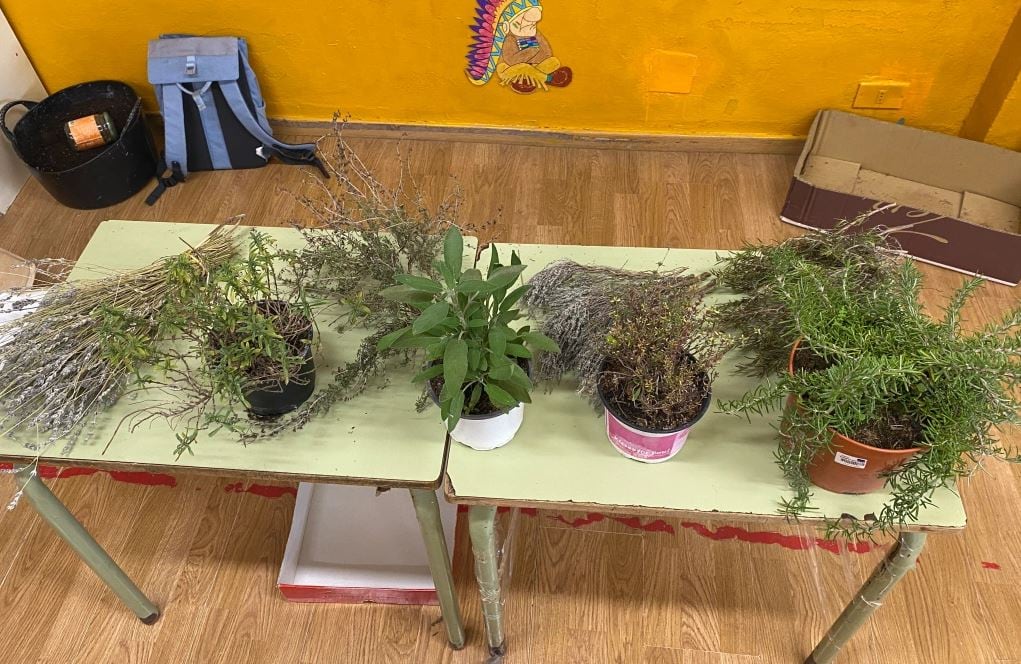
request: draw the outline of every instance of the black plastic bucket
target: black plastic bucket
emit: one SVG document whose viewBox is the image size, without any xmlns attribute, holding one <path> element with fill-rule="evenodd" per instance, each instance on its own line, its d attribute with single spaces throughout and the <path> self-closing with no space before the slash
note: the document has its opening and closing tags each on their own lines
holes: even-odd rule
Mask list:
<svg viewBox="0 0 1021 664">
<path fill-rule="evenodd" d="M 11 102 L 0 108 L 0 127 L 18 155 L 31 169 L 44 188 L 61 204 L 77 209 L 94 209 L 106 207 L 125 200 L 146 186 L 157 174 L 158 156 L 150 133 L 142 116 L 141 100 L 131 87 L 121 82 L 108 80 L 83 83 L 66 88 L 37 103 L 24 100 Z M 80 152 L 76 151 L 64 137 L 64 124 L 71 120 L 104 112 L 110 113 L 119 132 L 118 138 L 108 145 Z M 6 116 L 10 108 L 21 105 L 29 110 L 12 129 L 7 127 Z"/>
</svg>

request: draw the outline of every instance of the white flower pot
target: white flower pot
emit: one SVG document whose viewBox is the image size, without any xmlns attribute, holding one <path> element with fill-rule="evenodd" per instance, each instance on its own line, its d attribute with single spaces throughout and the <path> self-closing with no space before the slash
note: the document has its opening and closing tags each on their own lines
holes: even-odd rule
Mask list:
<svg viewBox="0 0 1021 664">
<path fill-rule="evenodd" d="M 483 451 L 496 449 L 510 442 L 520 427 L 523 421 L 524 404 L 520 404 L 508 411 L 482 416 L 462 416 L 450 434 L 452 439 L 473 449 Z"/>
</svg>

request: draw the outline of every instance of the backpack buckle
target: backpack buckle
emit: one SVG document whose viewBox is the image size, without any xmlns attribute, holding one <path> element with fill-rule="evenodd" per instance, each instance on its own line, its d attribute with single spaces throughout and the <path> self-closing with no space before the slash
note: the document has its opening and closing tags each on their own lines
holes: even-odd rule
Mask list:
<svg viewBox="0 0 1021 664">
<path fill-rule="evenodd" d="M 196 59 L 194 55 L 189 55 L 186 57 L 185 68 L 185 72 L 187 76 L 197 76 L 197 64 Z"/>
</svg>

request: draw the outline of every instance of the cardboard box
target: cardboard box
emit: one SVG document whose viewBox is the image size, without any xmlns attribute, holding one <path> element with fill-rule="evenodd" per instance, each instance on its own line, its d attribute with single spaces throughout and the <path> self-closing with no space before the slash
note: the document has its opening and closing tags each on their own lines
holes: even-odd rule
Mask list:
<svg viewBox="0 0 1021 664">
<path fill-rule="evenodd" d="M 425 605 L 438 603 L 417 518 L 408 490 L 398 489 L 379 492 L 374 488 L 323 484 L 300 483 L 292 523 L 277 585 L 286 599 L 297 602 L 414 604 Z M 445 502 L 437 491 L 448 548 L 452 553 L 457 506 Z"/>
<path fill-rule="evenodd" d="M 864 213 L 875 212 L 866 224 L 894 230 L 891 235 L 907 253 L 920 260 L 1013 286 L 1021 280 L 1021 153 L 969 140 L 833 110 L 818 113 L 805 144 L 780 218 L 800 227 L 831 229 L 841 220 L 855 218 Z"/>
</svg>

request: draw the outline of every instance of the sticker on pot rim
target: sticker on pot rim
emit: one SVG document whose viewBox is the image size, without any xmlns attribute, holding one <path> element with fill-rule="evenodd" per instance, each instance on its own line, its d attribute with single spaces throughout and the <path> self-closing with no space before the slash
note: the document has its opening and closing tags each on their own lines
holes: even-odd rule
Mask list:
<svg viewBox="0 0 1021 664">
<path fill-rule="evenodd" d="M 838 451 L 835 455 L 834 459 L 836 463 L 846 466 L 859 469 L 864 469 L 867 463 L 867 459 L 855 457 Z"/>
</svg>

